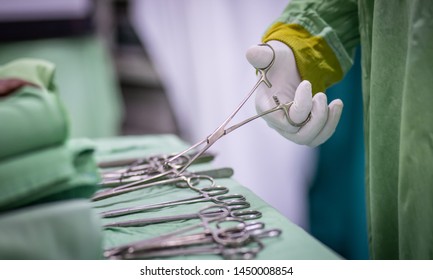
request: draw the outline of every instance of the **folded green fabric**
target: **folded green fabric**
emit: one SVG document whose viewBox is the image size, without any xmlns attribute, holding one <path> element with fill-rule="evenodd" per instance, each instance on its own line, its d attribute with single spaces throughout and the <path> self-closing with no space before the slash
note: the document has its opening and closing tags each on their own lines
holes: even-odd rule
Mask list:
<svg viewBox="0 0 433 280">
<path fill-rule="evenodd" d="M 82 139 L 76 139 L 68 141 L 62 145 L 33 152 L 0 161 L 0 197 L 0 211 L 11 209 L 30 204 L 73 198 L 88 198 L 96 191 L 97 185 L 100 179 L 95 160 L 93 156 L 94 146 L 90 140 Z"/>
<path fill-rule="evenodd" d="M 118 135 L 122 120 L 123 109 L 120 91 L 110 56 L 102 39 L 95 35 L 88 36 L 76 36 L 15 42 L 0 43 L 0 65 L 15 59 L 26 57 L 38 58 L 49 61 L 55 64 L 55 81 L 59 90 L 59 94 L 69 113 L 70 125 L 69 133 L 73 138 L 81 137 L 100 138 Z"/>
<path fill-rule="evenodd" d="M 91 209 L 90 204 L 87 200 L 69 200 L 71 201 L 45 204 L 26 208 L 0 215 L 0 259 L 102 259 L 102 237 L 100 220 L 94 211 Z"/>
<path fill-rule="evenodd" d="M 98 188 L 98 184 L 101 180 L 100 175 L 94 155 L 95 149 L 95 144 L 91 140 L 82 138 L 84 139 L 72 139 L 67 142 L 67 146 L 74 169 L 74 174 L 66 180 L 47 187 L 41 200 L 35 202 L 39 203 L 41 202 L 80 198 L 91 198 Z"/>
<path fill-rule="evenodd" d="M 56 88 L 53 82 L 54 70 L 54 66 L 50 63 L 42 60 L 26 59 L 20 59 L 0 67 L 0 79 L 11 78 L 19 78 L 34 83 L 40 87 L 24 86 L 11 95 L 0 98 L 0 141 L 0 160 L 5 158 L 48 147 L 62 144 L 66 139 L 68 135 L 68 125 L 67 116 L 63 106 L 56 92 Z"/>
</svg>

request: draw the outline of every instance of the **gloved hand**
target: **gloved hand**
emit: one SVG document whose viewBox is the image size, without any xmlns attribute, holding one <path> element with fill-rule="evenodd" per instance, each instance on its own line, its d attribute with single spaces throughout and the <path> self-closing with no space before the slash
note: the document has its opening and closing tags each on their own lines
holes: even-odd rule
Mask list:
<svg viewBox="0 0 433 280">
<path fill-rule="evenodd" d="M 280 103 L 286 103 L 294 101 L 288 114 L 293 124 L 291 124 L 282 110 L 268 114 L 263 117 L 269 126 L 273 128 L 284 137 L 296 143 L 313 147 L 317 146 L 329 139 L 334 132 L 340 118 L 343 107 L 343 102 L 339 99 L 333 100 L 328 106 L 326 94 L 319 92 L 313 98 L 311 85 L 309 81 L 302 81 L 297 68 L 293 52 L 288 46 L 281 42 L 277 41 L 269 41 L 268 44 L 274 49 L 275 55 L 274 63 L 271 68 L 267 73 L 267 77 L 272 85 L 271 89 L 262 83 L 257 90 L 256 95 L 256 111 L 260 113 L 276 106 L 275 95 Z M 247 51 L 246 56 L 249 62 L 256 68 L 263 68 L 269 65 L 273 56 L 272 50 L 267 46 L 251 46 Z"/>
</svg>

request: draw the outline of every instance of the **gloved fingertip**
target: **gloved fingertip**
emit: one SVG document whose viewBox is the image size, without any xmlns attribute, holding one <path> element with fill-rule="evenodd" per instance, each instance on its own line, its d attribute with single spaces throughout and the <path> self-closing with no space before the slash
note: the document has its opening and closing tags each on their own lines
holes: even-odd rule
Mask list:
<svg viewBox="0 0 433 280">
<path fill-rule="evenodd" d="M 314 99 L 315 99 L 321 103 L 326 103 L 327 106 L 327 98 L 326 94 L 322 93 L 324 92 L 319 92 L 315 94 L 313 98 Z"/>
<path fill-rule="evenodd" d="M 298 89 L 302 89 L 304 91 L 312 92 L 312 87 L 311 83 L 308 80 L 304 80 L 299 84 Z"/>
<path fill-rule="evenodd" d="M 254 45 L 247 49 L 246 53 L 246 57 L 250 64 L 255 68 L 262 69 L 262 68 L 266 68 L 271 62 L 273 57 L 273 53 L 271 49 L 270 48 L 266 46 Z"/>
<path fill-rule="evenodd" d="M 294 99 L 295 103 L 302 104 L 311 104 L 313 95 L 312 94 L 312 89 L 310 81 L 304 80 L 298 86 L 296 90 Z"/>
<path fill-rule="evenodd" d="M 329 104 L 335 106 L 343 107 L 344 105 L 341 99 L 336 99 L 334 100 Z"/>
<path fill-rule="evenodd" d="M 335 99 L 329 104 L 329 108 L 331 112 L 341 114 L 342 111 L 344 107 L 343 101 L 339 99 Z"/>
<path fill-rule="evenodd" d="M 291 119 L 295 122 L 299 123 L 305 120 L 308 116 L 312 109 L 313 105 L 311 89 L 311 82 L 304 80 L 298 86 L 295 93 L 294 99 L 294 103 L 289 113 Z"/>
</svg>

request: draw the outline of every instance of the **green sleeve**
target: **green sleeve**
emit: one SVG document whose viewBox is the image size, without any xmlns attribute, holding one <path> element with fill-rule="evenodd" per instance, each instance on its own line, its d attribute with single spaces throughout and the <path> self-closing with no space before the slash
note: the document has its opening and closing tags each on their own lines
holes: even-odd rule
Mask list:
<svg viewBox="0 0 433 280">
<path fill-rule="evenodd" d="M 332 0 L 328 1 L 312 0 L 293 0 L 286 8 L 281 16 L 272 25 L 267 31 L 263 38 L 264 42 L 275 40 L 281 41 L 291 47 L 295 55 L 296 62 L 302 78 L 312 81 L 313 87 L 313 91 L 323 91 L 334 83 L 342 79 L 343 75 L 349 70 L 353 63 L 353 58 L 356 47 L 359 43 L 358 12 L 357 0 Z"/>
</svg>

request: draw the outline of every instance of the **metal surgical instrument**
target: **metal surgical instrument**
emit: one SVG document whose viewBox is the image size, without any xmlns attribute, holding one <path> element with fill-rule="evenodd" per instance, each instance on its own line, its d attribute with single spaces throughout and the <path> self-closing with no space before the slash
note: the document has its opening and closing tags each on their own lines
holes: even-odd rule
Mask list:
<svg viewBox="0 0 433 280">
<path fill-rule="evenodd" d="M 196 243 L 193 245 L 199 245 L 193 247 L 184 241 L 178 242 L 175 240 L 170 240 L 170 243 L 158 249 L 139 251 L 122 255 L 122 259 L 147 259 L 161 257 L 167 257 L 191 255 L 204 254 L 213 254 L 220 255 L 226 259 L 252 259 L 256 257 L 258 253 L 264 249 L 264 245 L 261 240 L 262 239 L 268 237 L 275 237 L 281 235 L 281 230 L 277 229 L 273 229 L 269 230 L 257 230 L 253 231 L 243 230 L 232 236 L 234 239 L 242 237 L 243 241 L 239 242 L 229 242 L 233 245 L 226 245 L 214 239 L 209 238 L 201 240 L 194 240 L 188 243 Z M 231 239 L 231 234 L 223 230 L 218 232 L 218 235 L 226 235 L 225 241 L 229 236 Z"/>
<path fill-rule="evenodd" d="M 160 236 L 120 246 L 109 249 L 104 252 L 104 256 L 110 258 L 116 255 L 126 253 L 133 253 L 137 248 L 137 250 L 150 244 L 171 238 L 184 233 L 189 232 L 196 229 L 201 228 L 208 232 L 210 228 L 209 224 L 216 221 L 221 220 L 229 216 L 229 210 L 226 206 L 221 206 L 211 205 L 213 206 L 206 207 L 200 210 L 198 213 L 200 219 L 200 223 L 185 227 L 182 228 L 170 233 Z M 211 215 L 205 214 L 207 210 L 217 209 L 221 211 L 215 215 Z"/>
<path fill-rule="evenodd" d="M 269 235 L 277 236 L 281 231 L 276 229 L 270 230 L 264 230 L 265 225 L 261 222 L 251 222 L 247 223 L 240 219 L 227 217 L 221 220 L 216 221 L 216 229 L 202 231 L 204 232 L 187 235 L 163 239 L 138 247 L 134 247 L 134 252 L 153 249 L 180 247 L 179 246 L 201 245 L 211 243 L 216 241 L 220 244 L 227 246 L 239 246 L 247 242 L 250 236 L 244 233 L 251 233 L 258 237 Z M 229 222 L 228 223 L 236 222 L 238 224 L 227 228 L 221 226 L 221 224 Z"/>
<path fill-rule="evenodd" d="M 264 249 L 264 245 L 260 240 L 264 238 L 275 237 L 280 236 L 282 231 L 279 229 L 249 229 L 247 224 L 244 229 L 224 229 L 217 232 L 218 239 L 215 239 L 215 233 L 212 237 L 214 238 L 213 242 L 209 238 L 200 240 L 193 240 L 189 242 L 199 246 L 185 248 L 185 245 L 190 245 L 184 240 L 170 240 L 170 243 L 166 242 L 165 246 L 161 249 L 144 252 L 139 251 L 133 254 L 127 254 L 123 256 L 125 260 L 132 257 L 135 259 L 140 258 L 171 257 L 170 256 L 206 254 L 217 254 L 226 259 L 254 259 L 258 253 Z M 211 243 L 215 244 L 212 246 L 202 246 Z"/>
<path fill-rule="evenodd" d="M 104 199 L 126 193 L 147 188 L 154 186 L 162 185 L 175 184 L 176 187 L 187 188 L 187 187 L 192 188 L 197 185 L 202 181 L 209 182 L 209 186 L 215 186 L 215 182 L 213 178 L 209 176 L 201 175 L 194 175 L 190 176 L 184 175 L 176 177 L 149 183 L 135 186 L 136 182 L 114 188 L 101 191 L 97 193 L 92 197 L 92 201 L 96 201 Z"/>
<path fill-rule="evenodd" d="M 99 162 L 98 167 L 103 169 L 110 168 L 122 168 L 114 171 L 122 172 L 126 170 L 133 170 L 137 168 L 141 169 L 150 167 L 155 165 L 155 163 L 160 162 L 161 164 L 174 155 L 168 155 L 162 154 L 164 155 L 154 155 L 143 158 L 135 158 L 115 160 Z M 215 156 L 209 153 L 205 153 L 199 157 L 195 163 L 205 163 L 209 162 L 213 160 Z M 190 155 L 186 155 L 177 161 L 177 164 L 182 164 L 182 161 L 188 161 Z M 106 172 L 113 172 L 113 170 L 109 170 L 111 171 Z"/>
<path fill-rule="evenodd" d="M 124 176 L 128 176 L 145 174 L 149 175 L 166 171 L 165 168 L 164 163 L 172 157 L 172 155 L 159 155 L 157 156 L 151 156 L 144 159 L 140 159 L 134 162 L 124 168 L 112 170 L 104 171 L 101 172 L 102 176 L 106 178 L 114 177 L 116 178 L 120 178 Z M 188 155 L 183 155 L 172 162 L 170 168 L 177 169 L 183 166 L 190 158 Z"/>
<path fill-rule="evenodd" d="M 223 204 L 229 206 L 236 206 L 235 202 L 241 201 L 245 201 L 246 199 L 243 195 L 237 194 L 226 194 L 230 191 L 228 188 L 221 186 L 216 186 L 212 187 L 206 187 L 199 189 L 193 188 L 199 192 L 199 195 L 187 198 L 169 201 L 147 205 L 141 206 L 130 207 L 119 209 L 102 212 L 100 213 L 103 218 L 115 217 L 130 214 L 167 207 L 181 205 L 197 203 L 206 202 L 212 202 L 216 204 Z"/>
<path fill-rule="evenodd" d="M 262 250 L 265 246 L 258 240 L 267 237 L 273 237 L 281 235 L 281 230 L 277 229 L 265 230 L 263 222 L 258 222 L 246 223 L 241 220 L 233 218 L 227 218 L 216 221 L 216 229 L 208 229 L 201 233 L 187 235 L 156 240 L 138 246 L 133 244 L 130 251 L 116 255 L 115 258 L 128 259 L 166 257 L 171 256 L 197 254 L 221 254 L 224 258 L 237 259 L 249 259 L 255 257 L 257 253 Z M 233 227 L 221 227 L 221 224 L 236 222 L 239 224 Z"/>
<path fill-rule="evenodd" d="M 122 255 L 121 259 L 146 259 L 168 257 L 178 256 L 193 255 L 204 255 L 202 254 L 211 255 L 221 255 L 223 258 L 235 260 L 235 259 L 248 260 L 252 259 L 256 257 L 258 253 L 264 249 L 263 243 L 259 240 L 255 240 L 250 243 L 255 245 L 254 247 L 248 246 L 231 248 L 217 243 L 210 245 L 203 245 L 195 247 L 189 248 L 180 248 L 157 250 L 153 250 L 149 252 L 140 252 L 129 254 Z"/>
<path fill-rule="evenodd" d="M 131 186 L 130 183 L 134 183 L 134 184 L 138 181 L 142 182 L 143 178 L 147 182 L 151 181 L 152 178 L 149 177 L 145 170 L 139 170 L 141 171 L 136 171 L 124 173 L 114 173 L 102 174 L 103 180 L 99 185 L 105 187 L 114 187 L 118 186 L 121 188 L 126 188 L 129 186 Z M 234 173 L 232 168 L 217 168 L 219 169 L 214 169 L 199 171 L 189 172 L 188 175 L 204 175 L 209 176 L 213 178 L 230 178 Z M 166 178 L 171 176 L 169 175 L 177 175 L 177 173 L 172 174 L 167 174 Z M 165 177 L 161 177 L 158 179 L 162 179 Z M 122 184 L 126 184 L 122 186 Z"/>
<path fill-rule="evenodd" d="M 235 209 L 239 209 L 247 208 L 251 205 L 247 202 L 238 202 L 234 209 L 229 206 L 224 205 L 225 208 L 210 209 L 202 210 L 198 213 L 184 214 L 160 217 L 137 219 L 125 221 L 115 222 L 104 225 L 104 227 L 124 227 L 143 226 L 174 221 L 187 220 L 200 218 L 204 215 L 210 218 L 219 217 L 227 208 L 229 211 L 228 216 L 236 218 L 240 218 L 244 220 L 248 220 L 257 219 L 261 217 L 262 213 L 256 210 L 233 210 Z M 244 204 L 243 208 L 240 205 Z"/>
<path fill-rule="evenodd" d="M 166 164 L 167 160 L 171 160 L 172 156 L 159 156 L 154 158 L 150 157 L 144 165 L 139 167 L 140 169 L 144 169 L 144 174 L 146 175 L 125 185 L 120 186 L 117 188 L 127 188 L 135 185 L 142 184 L 150 182 L 154 182 L 156 180 L 160 180 L 165 179 L 168 177 L 174 178 L 173 177 L 181 176 L 178 170 L 183 166 L 185 162 L 189 162 L 190 158 L 189 156 L 185 154 L 172 160 L 170 164 Z M 131 165 L 127 170 L 135 168 L 140 163 L 138 162 Z"/>
<path fill-rule="evenodd" d="M 216 241 L 221 244 L 232 246 L 238 246 L 245 242 L 249 237 L 245 235 L 245 231 L 249 232 L 253 231 L 256 233 L 260 230 L 264 230 L 265 224 L 262 222 L 252 222 L 246 223 L 242 220 L 228 217 L 221 220 L 216 221 L 216 226 L 217 232 L 213 231 L 204 231 L 200 233 L 193 234 L 169 238 L 148 244 L 139 248 L 135 248 L 135 251 L 139 251 L 153 249 L 174 247 L 183 246 L 195 245 L 209 243 Z M 222 228 L 221 225 L 226 222 L 237 222 L 237 226 L 226 228 Z"/>
<path fill-rule="evenodd" d="M 131 164 L 126 168 L 116 170 L 102 171 L 101 173 L 103 180 L 100 185 L 105 186 L 103 187 L 117 185 L 131 181 L 128 186 L 150 182 L 169 177 L 175 177 L 181 174 L 177 171 L 190 161 L 192 155 L 185 154 L 175 159 L 171 160 L 175 155 L 165 155 L 151 156 L 143 159 L 139 159 Z M 214 155 L 208 153 L 204 153 L 198 157 L 195 163 L 205 163 L 211 161 L 214 157 Z M 129 178 L 124 181 L 124 178 L 134 174 L 143 176 L 133 178 Z M 126 163 L 122 162 L 117 163 L 115 162 L 111 165 Z M 232 169 L 230 175 L 223 175 L 229 177 L 233 174 Z M 115 178 L 114 182 L 110 180 L 110 177 Z M 165 163 L 170 159 L 170 164 Z M 115 181 L 117 177 L 118 181 Z M 225 171 L 221 171 L 220 173 Z"/>
<path fill-rule="evenodd" d="M 256 115 L 229 127 L 227 126 L 256 90 L 262 82 L 268 87 L 272 87 L 271 83 L 268 79 L 267 74 L 273 65 L 275 60 L 275 51 L 269 44 L 259 44 L 268 47 L 272 50 L 272 59 L 268 66 L 256 69 L 260 75 L 258 80 L 252 89 L 230 115 L 223 122 L 216 130 L 206 137 L 190 147 L 167 160 L 166 163 L 168 165 L 189 152 L 196 149 L 200 146 L 205 145 L 195 153 L 195 155 L 178 171 L 181 173 L 197 159 L 201 155 L 211 147 L 217 141 L 224 136 L 242 126 L 250 122 L 267 114 L 280 110 L 282 110 L 288 119 L 290 119 L 288 112 L 294 101 L 283 104 L 277 104 L 275 107 Z"/>
</svg>

